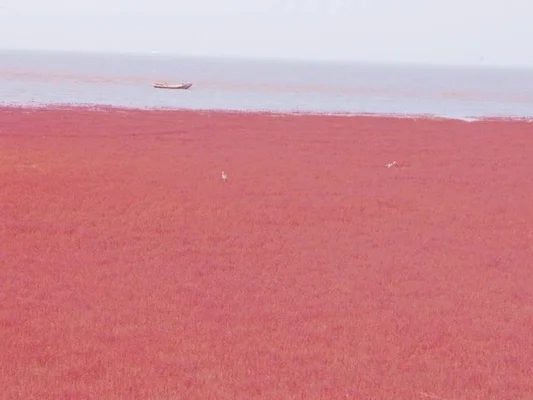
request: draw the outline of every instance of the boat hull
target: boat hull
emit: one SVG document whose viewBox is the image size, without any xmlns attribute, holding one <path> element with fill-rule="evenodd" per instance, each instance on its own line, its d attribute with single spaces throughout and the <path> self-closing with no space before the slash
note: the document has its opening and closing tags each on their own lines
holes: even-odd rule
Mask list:
<svg viewBox="0 0 533 400">
<path fill-rule="evenodd" d="M 186 90 L 191 88 L 192 86 L 193 85 L 189 83 L 185 84 L 174 85 L 162 83 L 155 83 L 154 86 L 154 88 L 161 89 L 177 89 Z"/>
</svg>

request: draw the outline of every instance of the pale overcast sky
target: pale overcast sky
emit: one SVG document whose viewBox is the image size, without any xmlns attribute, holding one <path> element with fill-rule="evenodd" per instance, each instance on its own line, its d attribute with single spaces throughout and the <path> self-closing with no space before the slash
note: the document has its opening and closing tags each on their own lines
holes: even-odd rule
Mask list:
<svg viewBox="0 0 533 400">
<path fill-rule="evenodd" d="M 522 66 L 533 66 L 533 0 L 187 0 L 0 0 L 0 48 L 145 52 L 156 51 L 192 55 L 292 58 L 298 59 L 416 62 L 444 64 L 488 64 Z"/>
</svg>

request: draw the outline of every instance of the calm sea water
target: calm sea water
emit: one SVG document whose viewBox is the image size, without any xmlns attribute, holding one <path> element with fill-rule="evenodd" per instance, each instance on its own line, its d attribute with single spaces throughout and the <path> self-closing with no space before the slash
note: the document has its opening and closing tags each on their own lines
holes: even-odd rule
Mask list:
<svg viewBox="0 0 533 400">
<path fill-rule="evenodd" d="M 110 105 L 143 108 L 174 108 L 327 113 L 365 113 L 445 116 L 455 118 L 500 117 L 533 117 L 533 69 L 466 68 L 289 62 L 227 59 L 186 58 L 158 55 L 51 53 L 39 52 L 4 51 L 0 53 L 0 103 L 18 105 L 77 104 Z M 153 82 L 159 80 L 179 83 L 190 82 L 195 86 L 189 91 L 157 90 L 152 87 Z"/>
</svg>

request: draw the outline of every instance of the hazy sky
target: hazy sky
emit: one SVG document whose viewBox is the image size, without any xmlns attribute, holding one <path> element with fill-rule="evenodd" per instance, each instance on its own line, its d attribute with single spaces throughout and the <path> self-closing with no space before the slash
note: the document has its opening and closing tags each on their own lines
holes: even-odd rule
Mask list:
<svg viewBox="0 0 533 400">
<path fill-rule="evenodd" d="M 306 59 L 417 62 L 444 64 L 484 64 L 533 66 L 533 0 L 186 0 L 0 0 L 0 48 L 49 49 L 144 52 L 156 51 L 195 55 L 217 55 Z"/>
</svg>

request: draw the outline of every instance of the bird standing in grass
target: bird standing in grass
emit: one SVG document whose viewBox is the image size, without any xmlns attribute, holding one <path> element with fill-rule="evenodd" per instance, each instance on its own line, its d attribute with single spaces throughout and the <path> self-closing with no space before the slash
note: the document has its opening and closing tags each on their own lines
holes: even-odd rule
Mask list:
<svg viewBox="0 0 533 400">
<path fill-rule="evenodd" d="M 228 179 L 228 175 L 223 171 L 222 170 L 221 177 L 223 181 L 227 181 Z"/>
</svg>

